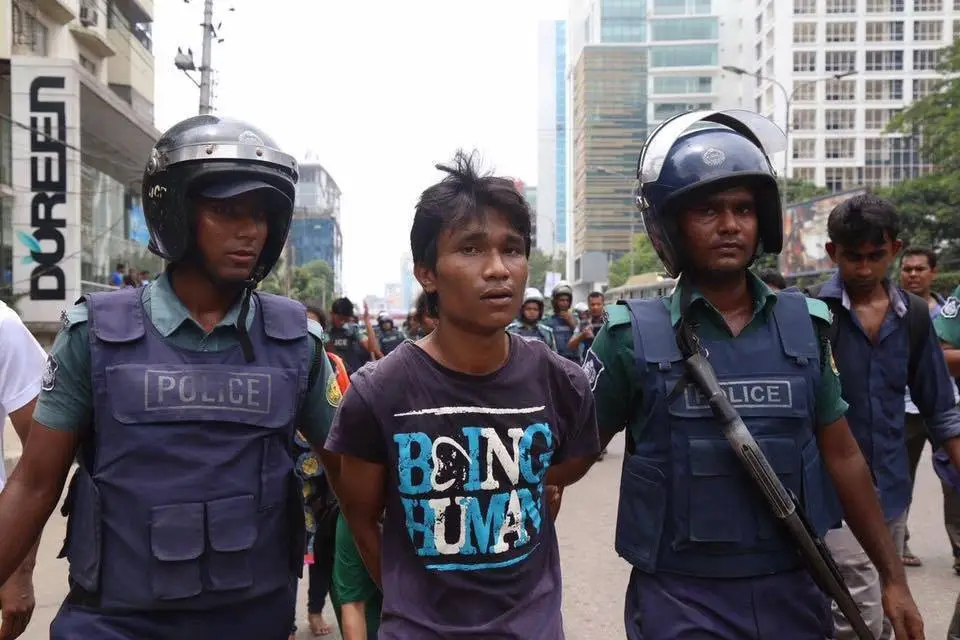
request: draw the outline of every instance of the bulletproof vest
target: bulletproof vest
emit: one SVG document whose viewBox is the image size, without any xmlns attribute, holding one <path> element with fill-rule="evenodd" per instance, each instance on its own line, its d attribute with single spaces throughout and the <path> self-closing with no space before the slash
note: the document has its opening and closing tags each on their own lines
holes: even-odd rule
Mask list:
<svg viewBox="0 0 960 640">
<path fill-rule="evenodd" d="M 579 362 L 579 358 L 576 350 L 569 349 L 567 345 L 573 336 L 573 328 L 562 318 L 556 315 L 545 318 L 544 323 L 553 328 L 554 337 L 556 342 L 557 352 L 562 356 L 568 359 Z"/>
<path fill-rule="evenodd" d="M 394 328 L 389 331 L 380 331 L 378 338 L 381 350 L 385 356 L 389 354 L 405 340 L 405 336 L 400 331 Z"/>
<path fill-rule="evenodd" d="M 99 595 L 100 607 L 128 610 L 193 610 L 246 601 L 290 586 L 291 578 L 303 571 L 304 520 L 301 485 L 294 472 L 292 453 L 296 416 L 306 390 L 311 359 L 304 307 L 286 298 L 257 293 L 257 312 L 249 333 L 256 361 L 247 364 L 239 344 L 222 352 L 191 351 L 170 344 L 146 317 L 138 288 L 88 295 L 92 384 L 94 397 L 93 433 L 83 445 L 65 509 L 69 516 L 65 553 L 70 562 L 70 578 L 83 589 Z"/>
<path fill-rule="evenodd" d="M 788 532 L 772 514 L 766 500 L 747 475 L 701 393 L 692 383 L 668 399 L 684 369 L 667 308 L 660 299 L 629 301 L 636 363 L 642 390 L 642 411 L 649 416 L 644 423 L 642 440 L 628 443 L 633 452 L 624 459 L 616 537 L 616 551 L 634 566 L 647 573 L 664 572 L 714 578 L 749 577 L 796 569 L 801 561 Z M 803 295 L 781 293 L 765 326 L 750 329 L 736 338 L 700 339 L 724 390 L 785 487 L 796 495 L 804 506 L 818 535 L 840 522 L 839 505 L 820 458 L 814 430 L 816 423 L 816 396 L 821 375 L 821 347 Z"/>
<path fill-rule="evenodd" d="M 359 331 L 356 325 L 348 324 L 341 327 L 332 327 L 328 330 L 329 342 L 329 349 L 342 358 L 347 369 L 350 374 L 362 367 L 369 359 L 369 354 L 360 343 Z"/>
<path fill-rule="evenodd" d="M 540 328 L 540 323 L 532 327 L 523 322 L 515 321 L 508 328 L 509 331 L 524 338 L 539 340 L 548 344 L 545 331 Z"/>
</svg>

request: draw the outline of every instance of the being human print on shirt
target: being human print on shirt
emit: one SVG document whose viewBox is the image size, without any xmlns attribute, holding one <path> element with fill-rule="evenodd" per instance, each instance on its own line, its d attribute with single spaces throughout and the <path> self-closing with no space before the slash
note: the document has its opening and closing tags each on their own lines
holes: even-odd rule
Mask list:
<svg viewBox="0 0 960 640">
<path fill-rule="evenodd" d="M 543 480 L 554 452 L 554 439 L 545 410 L 542 406 L 434 406 L 395 414 L 397 432 L 393 436 L 396 480 L 408 535 L 418 554 L 432 570 L 481 570 L 506 566 L 523 560 L 538 545 L 545 511 Z"/>
<path fill-rule="evenodd" d="M 411 341 L 400 345 L 391 356 L 367 365 L 353 376 L 325 446 L 329 450 L 384 465 L 387 476 L 381 565 L 384 600 L 384 621 L 379 630 L 391 637 L 483 637 L 560 637 L 562 581 L 556 532 L 544 500 L 546 474 L 550 466 L 572 458 L 594 458 L 599 448 L 593 399 L 585 376 L 578 366 L 550 351 L 546 345 L 511 335 L 509 360 L 499 371 L 482 377 L 463 374 L 442 367 Z"/>
</svg>

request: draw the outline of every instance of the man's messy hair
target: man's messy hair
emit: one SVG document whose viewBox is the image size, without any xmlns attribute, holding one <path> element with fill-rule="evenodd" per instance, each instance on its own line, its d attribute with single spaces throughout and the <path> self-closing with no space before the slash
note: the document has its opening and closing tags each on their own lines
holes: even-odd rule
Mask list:
<svg viewBox="0 0 960 640">
<path fill-rule="evenodd" d="M 465 224 L 471 220 L 485 215 L 490 209 L 503 215 L 514 230 L 523 236 L 527 257 L 531 247 L 531 213 L 529 205 L 512 180 L 487 173 L 481 174 L 478 168 L 478 155 L 475 150 L 469 154 L 458 149 L 451 163 L 435 165 L 437 169 L 447 174 L 441 181 L 427 188 L 421 195 L 416 207 L 410 235 L 411 251 L 414 264 L 424 266 L 432 270 L 436 268 L 438 239 L 449 228 Z M 429 294 L 429 307 L 435 312 L 437 303 L 435 294 Z"/>
</svg>

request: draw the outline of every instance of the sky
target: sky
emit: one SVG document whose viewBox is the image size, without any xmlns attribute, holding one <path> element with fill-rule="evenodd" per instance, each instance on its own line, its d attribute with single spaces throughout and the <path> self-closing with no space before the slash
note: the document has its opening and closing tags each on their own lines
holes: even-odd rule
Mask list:
<svg viewBox="0 0 960 640">
<path fill-rule="evenodd" d="M 301 161 L 311 152 L 333 177 L 343 193 L 341 203 L 344 291 L 356 301 L 368 294 L 383 295 L 385 283 L 400 281 L 403 255 L 409 251 L 409 231 L 415 203 L 422 190 L 443 176 L 433 166 L 450 159 L 458 148 L 479 150 L 485 168 L 535 184 L 537 167 L 537 25 L 540 20 L 565 18 L 565 0 L 416 0 L 402 3 L 386 0 L 216 0 L 214 21 L 224 42 L 214 44 L 212 65 L 216 72 L 214 113 L 243 119 L 264 130 Z M 154 52 L 156 59 L 155 120 L 160 131 L 197 112 L 199 95 L 196 85 L 172 64 L 178 46 L 192 49 L 199 67 L 202 35 L 203 0 L 155 1 Z"/>
</svg>

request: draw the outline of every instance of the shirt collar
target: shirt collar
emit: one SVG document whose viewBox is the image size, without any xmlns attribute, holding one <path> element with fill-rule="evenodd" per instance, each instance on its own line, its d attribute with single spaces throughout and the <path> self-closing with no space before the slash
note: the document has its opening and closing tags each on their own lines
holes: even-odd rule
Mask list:
<svg viewBox="0 0 960 640">
<path fill-rule="evenodd" d="M 670 296 L 669 310 L 672 324 L 676 326 L 681 318 L 681 300 L 688 289 L 690 290 L 690 305 L 697 304 L 705 306 L 715 312 L 719 317 L 719 313 L 690 282 L 685 274 L 681 274 L 674 291 Z M 777 297 L 773 291 L 751 271 L 747 271 L 747 285 L 754 303 L 754 318 L 758 314 L 776 303 Z"/>
<path fill-rule="evenodd" d="M 152 323 L 162 336 L 168 337 L 178 330 L 185 322 L 191 323 L 198 328 L 203 329 L 191 316 L 186 307 L 173 290 L 168 271 L 164 272 L 157 278 L 146 285 L 143 300 L 144 304 L 148 311 Z M 228 311 L 222 320 L 215 326 L 214 330 L 223 327 L 236 327 L 240 309 L 239 299 Z M 256 302 L 255 296 L 251 301 L 246 320 L 246 326 L 249 331 L 255 316 Z"/>
<path fill-rule="evenodd" d="M 835 298 L 839 298 L 843 307 L 849 311 L 853 308 L 848 294 L 838 272 L 835 272 L 827 282 L 826 281 L 820 291 L 820 297 Z M 907 301 L 906 296 L 889 278 L 885 278 L 884 283 L 891 305 L 894 311 L 899 318 L 903 318 L 907 312 Z"/>
</svg>

